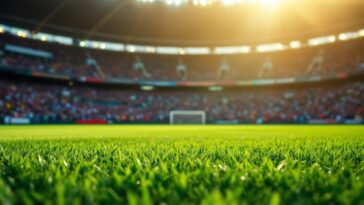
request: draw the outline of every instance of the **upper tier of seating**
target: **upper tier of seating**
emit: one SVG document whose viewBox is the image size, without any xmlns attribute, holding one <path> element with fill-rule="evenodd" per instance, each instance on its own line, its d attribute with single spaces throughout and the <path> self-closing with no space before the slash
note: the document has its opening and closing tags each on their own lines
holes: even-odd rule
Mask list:
<svg viewBox="0 0 364 205">
<path fill-rule="evenodd" d="M 364 40 L 358 40 L 308 48 L 270 53 L 255 53 L 235 55 L 218 55 L 196 56 L 144 54 L 139 55 L 126 53 L 87 49 L 19 38 L 2 34 L 0 38 L 0 66 L 25 67 L 35 71 L 74 76 L 87 76 L 107 78 L 117 78 L 137 80 L 185 81 L 218 81 L 241 80 L 264 79 L 308 76 L 317 74 L 322 75 L 359 70 L 364 70 L 364 52 L 362 48 L 364 44 Z M 31 54 L 20 51 L 23 49 L 31 49 L 51 54 L 47 57 Z M 8 49 L 9 45 L 18 46 L 18 50 Z M 176 66 L 181 64 L 185 66 Z"/>
</svg>

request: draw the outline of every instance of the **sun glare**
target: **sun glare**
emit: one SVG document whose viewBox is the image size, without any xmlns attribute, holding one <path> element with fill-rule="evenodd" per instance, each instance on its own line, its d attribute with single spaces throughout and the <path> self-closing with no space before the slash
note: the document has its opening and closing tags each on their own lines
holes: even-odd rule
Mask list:
<svg viewBox="0 0 364 205">
<path fill-rule="evenodd" d="M 280 0 L 260 0 L 260 4 L 263 6 L 268 7 L 276 7 L 280 4 Z"/>
</svg>

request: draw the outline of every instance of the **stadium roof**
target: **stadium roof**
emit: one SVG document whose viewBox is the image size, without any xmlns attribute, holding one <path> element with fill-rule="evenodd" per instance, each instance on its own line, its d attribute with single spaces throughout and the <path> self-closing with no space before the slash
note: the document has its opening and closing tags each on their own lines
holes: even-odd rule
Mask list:
<svg viewBox="0 0 364 205">
<path fill-rule="evenodd" d="M 170 45 L 201 45 L 210 46 L 222 44 L 226 45 L 280 42 L 298 40 L 315 36 L 326 35 L 363 28 L 364 24 L 364 1 L 353 0 L 281 0 L 280 5 L 269 7 L 258 4 L 241 4 L 233 6 L 214 5 L 205 7 L 186 5 L 169 5 L 156 2 L 146 2 L 134 0 L 19 0 L 15 1 L 0 1 L 0 22 L 29 29 L 34 31 L 47 32 L 71 36 L 82 39 L 106 40 L 127 43 Z"/>
</svg>

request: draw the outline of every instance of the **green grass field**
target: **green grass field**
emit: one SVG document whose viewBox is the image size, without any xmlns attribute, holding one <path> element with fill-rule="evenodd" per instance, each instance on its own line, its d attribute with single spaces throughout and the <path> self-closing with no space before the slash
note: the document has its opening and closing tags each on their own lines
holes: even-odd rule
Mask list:
<svg viewBox="0 0 364 205">
<path fill-rule="evenodd" d="M 0 130 L 0 204 L 166 204 L 170 205 L 181 204 L 317 204 L 364 204 L 364 126 L 358 126 L 2 126 Z"/>
</svg>

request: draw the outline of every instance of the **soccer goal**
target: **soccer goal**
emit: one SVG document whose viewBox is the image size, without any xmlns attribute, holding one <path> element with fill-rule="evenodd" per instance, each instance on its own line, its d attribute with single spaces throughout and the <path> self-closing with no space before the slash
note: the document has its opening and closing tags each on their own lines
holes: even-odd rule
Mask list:
<svg viewBox="0 0 364 205">
<path fill-rule="evenodd" d="M 206 115 L 205 111 L 188 111 L 176 110 L 174 111 L 170 111 L 169 115 L 170 119 L 170 124 L 206 124 Z"/>
</svg>

